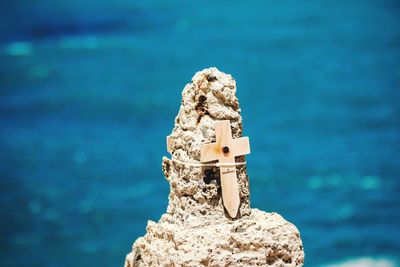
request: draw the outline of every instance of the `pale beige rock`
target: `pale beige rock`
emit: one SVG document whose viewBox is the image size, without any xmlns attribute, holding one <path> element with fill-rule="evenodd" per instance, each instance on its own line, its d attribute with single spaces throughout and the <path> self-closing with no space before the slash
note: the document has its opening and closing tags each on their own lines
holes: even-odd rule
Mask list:
<svg viewBox="0 0 400 267">
<path fill-rule="evenodd" d="M 172 161 L 165 157 L 162 163 L 164 174 L 170 185 L 169 205 L 166 212 L 157 223 L 149 221 L 146 235 L 137 239 L 133 245 L 133 251 L 126 257 L 125 267 L 146 266 L 302 266 L 304 259 L 304 255 L 301 238 L 298 229 L 275 213 L 269 213 L 250 208 L 248 178 L 245 166 L 237 166 L 237 173 L 241 205 L 236 219 L 231 219 L 224 208 L 222 201 L 218 167 L 193 167 Z M 230 120 L 233 138 L 242 137 L 242 120 L 238 100 L 236 96 L 236 84 L 231 75 L 224 74 L 215 68 L 209 68 L 195 74 L 191 83 L 186 85 L 182 93 L 182 101 L 179 113 L 175 120 L 175 126 L 168 141 L 173 159 L 185 162 L 200 162 L 200 146 L 205 143 L 215 142 L 214 120 Z M 237 157 L 236 161 L 244 161 L 244 157 Z"/>
</svg>

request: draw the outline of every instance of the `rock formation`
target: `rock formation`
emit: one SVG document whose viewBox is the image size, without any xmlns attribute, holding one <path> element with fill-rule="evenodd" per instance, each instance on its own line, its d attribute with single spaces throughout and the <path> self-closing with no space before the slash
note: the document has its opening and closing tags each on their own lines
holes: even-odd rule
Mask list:
<svg viewBox="0 0 400 267">
<path fill-rule="evenodd" d="M 230 120 L 233 138 L 242 137 L 242 119 L 238 100 L 236 96 L 236 84 L 232 76 L 221 72 L 215 68 L 209 68 L 195 74 L 191 83 L 186 85 L 182 94 L 182 101 L 179 113 L 175 120 L 175 126 L 170 136 L 170 151 L 173 161 L 164 156 L 162 166 L 165 177 L 170 184 L 169 204 L 166 212 L 158 222 L 149 221 L 146 229 L 147 233 L 134 242 L 132 252 L 126 256 L 125 267 L 144 266 L 302 266 L 304 259 L 304 254 L 299 230 L 276 213 L 267 213 L 250 207 L 248 178 L 245 166 L 237 166 L 237 173 L 241 202 L 237 217 L 232 219 L 224 208 L 221 195 L 219 171 L 217 167 L 203 167 L 189 166 L 180 162 L 200 162 L 200 146 L 205 143 L 215 142 L 214 120 Z M 244 157 L 237 157 L 235 161 L 244 161 Z"/>
</svg>

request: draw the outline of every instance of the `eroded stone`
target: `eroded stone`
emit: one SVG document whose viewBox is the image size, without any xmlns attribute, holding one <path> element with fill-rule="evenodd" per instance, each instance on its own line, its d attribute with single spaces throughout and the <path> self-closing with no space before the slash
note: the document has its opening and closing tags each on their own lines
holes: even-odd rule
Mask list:
<svg viewBox="0 0 400 267">
<path fill-rule="evenodd" d="M 133 245 L 133 251 L 126 257 L 125 267 L 143 266 L 299 266 L 303 264 L 304 254 L 299 232 L 295 226 L 286 221 L 279 215 L 250 208 L 248 178 L 245 166 L 237 166 L 237 173 L 241 203 L 237 218 L 232 220 L 224 208 L 222 200 L 218 167 L 195 167 L 176 162 L 164 157 L 162 163 L 163 172 L 170 185 L 169 204 L 166 212 L 157 223 L 149 221 L 146 235 L 137 239 Z M 182 93 L 182 102 L 169 140 L 172 159 L 184 162 L 200 162 L 200 146 L 205 143 L 215 142 L 214 120 L 230 120 L 233 138 L 242 137 L 242 119 L 238 100 L 236 96 L 236 84 L 232 76 L 221 72 L 215 68 L 209 68 L 195 74 L 191 83 L 186 85 Z M 237 157 L 237 161 L 244 161 L 244 157 Z"/>
</svg>

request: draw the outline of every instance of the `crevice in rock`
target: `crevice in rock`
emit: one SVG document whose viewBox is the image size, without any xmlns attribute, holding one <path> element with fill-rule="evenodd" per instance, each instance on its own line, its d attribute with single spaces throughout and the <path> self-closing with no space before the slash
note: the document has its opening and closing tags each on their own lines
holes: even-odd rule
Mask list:
<svg viewBox="0 0 400 267">
<path fill-rule="evenodd" d="M 209 259 L 204 259 L 206 260 L 203 260 L 200 262 L 202 265 L 207 267 L 208 265 L 209 267 Z"/>
<path fill-rule="evenodd" d="M 209 184 L 213 183 L 217 185 L 220 185 L 220 179 L 218 169 L 216 172 L 216 169 L 205 169 L 204 172 L 203 180 L 205 184 Z"/>
<path fill-rule="evenodd" d="M 196 112 L 198 113 L 197 124 L 200 123 L 201 119 L 204 115 L 210 115 L 209 111 L 207 109 L 207 102 L 206 104 L 207 97 L 204 95 L 200 95 L 197 103 L 195 107 Z"/>
<path fill-rule="evenodd" d="M 218 78 L 213 75 L 207 75 L 206 78 L 208 82 L 213 82 L 217 80 L 217 79 Z"/>
<path fill-rule="evenodd" d="M 169 180 L 170 176 L 171 172 L 170 174 L 171 168 L 171 164 L 169 159 L 164 158 L 162 164 L 162 169 L 167 180 Z"/>
</svg>

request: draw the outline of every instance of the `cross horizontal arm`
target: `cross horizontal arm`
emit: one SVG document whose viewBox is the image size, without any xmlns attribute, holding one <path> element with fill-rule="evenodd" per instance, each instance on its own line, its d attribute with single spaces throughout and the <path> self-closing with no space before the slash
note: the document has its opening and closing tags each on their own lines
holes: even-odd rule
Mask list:
<svg viewBox="0 0 400 267">
<path fill-rule="evenodd" d="M 236 156 L 250 154 L 250 147 L 249 138 L 247 137 L 240 137 L 242 138 L 233 139 L 233 146 L 234 155 Z"/>
<path fill-rule="evenodd" d="M 219 159 L 219 147 L 216 143 L 213 143 L 209 144 L 205 144 L 201 146 L 201 151 L 200 161 L 203 162 L 214 161 Z"/>
</svg>

